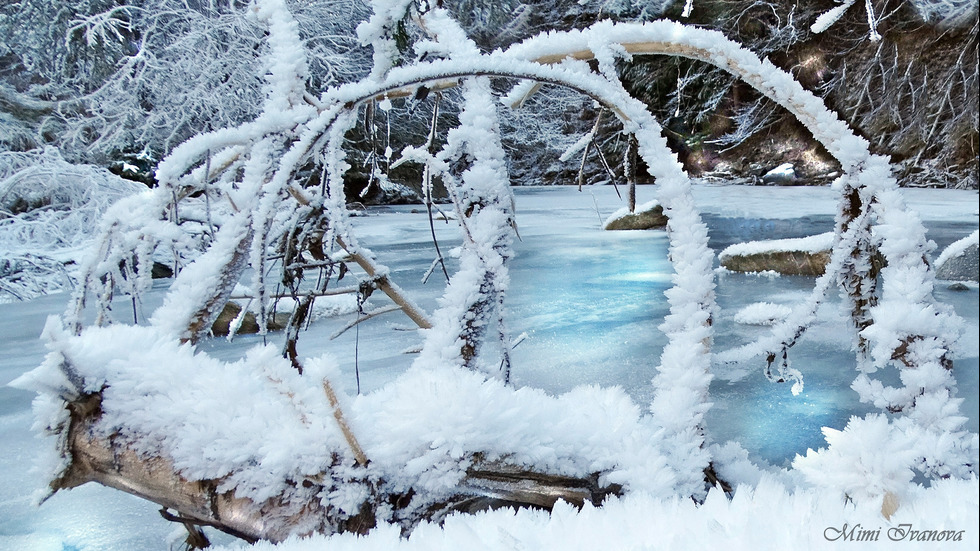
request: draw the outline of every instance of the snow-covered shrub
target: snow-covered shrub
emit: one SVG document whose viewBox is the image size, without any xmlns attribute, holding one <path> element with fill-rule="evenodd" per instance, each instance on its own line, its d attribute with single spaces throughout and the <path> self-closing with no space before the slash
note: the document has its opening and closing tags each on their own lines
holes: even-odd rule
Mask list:
<svg viewBox="0 0 980 551">
<path fill-rule="evenodd" d="M 64 160 L 57 149 L 48 148 L 24 153 L 0 152 L 0 301 L 14 299 L 25 300 L 43 294 L 70 288 L 80 267 L 75 263 L 94 236 L 94 229 L 103 215 L 116 200 L 139 193 L 147 188 L 141 184 L 123 179 L 102 168 L 90 165 L 75 165 Z"/>
<path fill-rule="evenodd" d="M 970 25 L 977 18 L 978 4 L 975 0 L 911 0 L 911 3 L 924 20 L 931 22 L 936 22 L 942 26 L 953 27 Z"/>
<path fill-rule="evenodd" d="M 36 144 L 54 139 L 71 161 L 110 163 L 122 152 L 148 151 L 160 158 L 191 136 L 211 129 L 237 125 L 258 115 L 262 106 L 261 58 L 256 55 L 264 40 L 263 27 L 250 17 L 250 2 L 231 1 L 131 0 L 125 2 L 110 0 L 32 0 L 0 4 L 0 32 L 5 38 L 0 48 L 11 89 L 3 88 L 0 100 L 9 95 L 14 101 L 16 117 L 0 122 Z M 351 22 L 366 18 L 365 3 L 340 0 L 291 1 L 311 64 L 309 78 L 321 84 L 351 80 L 360 76 L 371 63 L 363 50 L 357 48 Z"/>
</svg>

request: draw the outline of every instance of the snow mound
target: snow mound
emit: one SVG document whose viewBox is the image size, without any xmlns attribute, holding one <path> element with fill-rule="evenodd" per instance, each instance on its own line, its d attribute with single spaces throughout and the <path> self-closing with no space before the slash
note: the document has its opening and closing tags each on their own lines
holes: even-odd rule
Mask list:
<svg viewBox="0 0 980 551">
<path fill-rule="evenodd" d="M 790 307 L 767 302 L 761 302 L 752 304 L 741 309 L 734 316 L 734 322 L 749 325 L 773 325 L 784 320 L 791 314 L 792 310 Z"/>
</svg>

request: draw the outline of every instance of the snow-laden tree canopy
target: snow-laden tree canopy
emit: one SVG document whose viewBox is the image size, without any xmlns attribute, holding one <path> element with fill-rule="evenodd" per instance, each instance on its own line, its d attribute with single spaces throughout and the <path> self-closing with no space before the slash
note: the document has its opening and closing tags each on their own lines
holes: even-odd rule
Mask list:
<svg viewBox="0 0 980 551">
<path fill-rule="evenodd" d="M 27 300 L 43 294 L 71 288 L 77 266 L 74 261 L 90 244 L 91 236 L 100 219 L 112 203 L 119 199 L 146 190 L 142 184 L 123 179 L 100 167 L 66 162 L 54 147 L 24 153 L 0 152 L 0 302 L 10 300 Z"/>
<path fill-rule="evenodd" d="M 882 412 L 853 420 L 842 432 L 827 433 L 828 447 L 797 458 L 794 466 L 812 485 L 831 487 L 850 499 L 875 503 L 888 516 L 916 474 L 931 479 L 970 476 L 976 469 L 978 435 L 965 433 L 948 352 L 959 331 L 956 315 L 933 300 L 929 242 L 915 214 L 907 210 L 885 158 L 870 154 L 867 143 L 789 75 L 717 33 L 666 21 L 634 24 L 603 22 L 579 31 L 545 33 L 489 54 L 481 51 L 444 9 L 427 2 L 374 0 L 372 16 L 357 28 L 360 41 L 373 49 L 373 68 L 362 80 L 312 91 L 307 88 L 310 58 L 283 0 L 256 0 L 251 15 L 269 31 L 263 54 L 264 101 L 260 115 L 241 125 L 198 134 L 175 149 L 158 167 L 159 188 L 119 203 L 105 218 L 72 304 L 64 318 L 50 320 L 45 334 L 52 350 L 44 364 L 17 384 L 37 389 L 40 426 L 57 437 L 53 490 L 94 480 L 157 500 L 182 517 L 250 539 L 280 540 L 292 534 L 364 530 L 383 521 L 410 527 L 486 498 L 549 508 L 560 498 L 581 503 L 624 491 L 703 499 L 716 474 L 702 423 L 710 401 L 714 299 L 713 255 L 685 173 L 648 110 L 622 87 L 614 66 L 634 56 L 667 55 L 698 59 L 728 70 L 795 115 L 843 166 L 835 186 L 841 195 L 830 264 L 811 295 L 760 341 L 723 354 L 763 358 L 770 379 L 804 384 L 804 375 L 788 365 L 789 350 L 814 318 L 817 306 L 832 287 L 839 287 L 853 321 L 858 373 L 853 389 Z M 511 342 L 504 317 L 511 246 L 518 228 L 500 134 L 499 109 L 519 106 L 542 85 L 565 87 L 587 96 L 616 115 L 658 184 L 658 198 L 668 218 L 669 253 L 675 272 L 667 298 L 671 311 L 660 327 L 669 338 L 652 379 L 654 401 L 641 409 L 617 390 L 583 388 L 559 397 L 509 386 Z M 380 260 L 359 243 L 350 223 L 344 187 L 346 137 L 366 105 L 394 113 L 406 97 L 416 105 L 456 88 L 460 97 L 457 127 L 438 129 L 391 157 L 393 163 L 419 163 L 428 188 L 436 178 L 446 186 L 463 237 L 458 262 L 436 312 L 425 313 L 400 289 Z M 422 330 L 422 349 L 409 372 L 379 392 L 353 397 L 334 390 L 336 367 L 330 357 L 302 358 L 300 332 L 316 299 L 336 291 L 366 293 L 382 290 Z M 296 303 L 280 345 L 254 348 L 238 363 L 221 362 L 195 350 L 237 286 L 247 288 L 260 328 L 266 327 L 279 287 Z M 179 271 L 163 303 L 142 327 L 112 323 L 111 298 L 119 294 L 138 296 L 149 287 L 149 265 L 164 259 Z M 403 58 L 403 26 L 416 25 L 415 62 Z M 360 275 L 354 284 L 336 283 L 355 265 Z M 94 304 L 95 324 L 84 327 L 88 305 Z M 871 261 L 876 251 L 886 259 L 884 267 Z"/>
</svg>

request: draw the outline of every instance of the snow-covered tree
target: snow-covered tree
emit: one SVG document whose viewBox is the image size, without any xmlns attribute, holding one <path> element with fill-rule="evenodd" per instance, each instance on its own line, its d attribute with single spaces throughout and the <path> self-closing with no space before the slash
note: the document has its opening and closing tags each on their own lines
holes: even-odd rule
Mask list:
<svg viewBox="0 0 980 551">
<path fill-rule="evenodd" d="M 125 1 L 103 0 L 60 0 L 56 2 L 27 0 L 0 5 L 0 30 L 5 36 L 0 53 L 7 66 L 0 89 L 0 99 L 11 107 L 4 110 L 0 147 L 21 149 L 50 142 L 61 147 L 70 160 L 106 164 L 143 152 L 157 159 L 194 134 L 243 122 L 257 116 L 262 103 L 261 58 L 256 53 L 264 39 L 264 29 L 249 17 L 249 2 L 204 0 Z M 350 21 L 364 18 L 364 7 L 358 2 L 320 0 L 297 3 L 294 10 L 312 64 L 307 78 L 319 83 L 347 81 L 361 76 L 366 59 L 360 57 Z"/>
<path fill-rule="evenodd" d="M 80 252 L 86 249 L 102 216 L 113 202 L 146 189 L 142 184 L 122 179 L 101 167 L 67 163 L 54 147 L 24 153 L 0 152 L 0 302 L 14 299 L 25 300 L 44 294 L 72 288 L 79 266 L 74 262 Z"/>
</svg>

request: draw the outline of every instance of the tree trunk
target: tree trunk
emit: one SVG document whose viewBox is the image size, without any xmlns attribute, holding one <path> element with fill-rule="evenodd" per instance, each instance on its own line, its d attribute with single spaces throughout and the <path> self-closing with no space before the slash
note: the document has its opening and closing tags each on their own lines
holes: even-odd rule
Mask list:
<svg viewBox="0 0 980 551">
<path fill-rule="evenodd" d="M 425 520 L 438 521 L 452 512 L 473 512 L 505 506 L 551 509 L 559 499 L 581 507 L 586 501 L 598 505 L 607 495 L 620 493 L 620 486 L 600 486 L 598 473 L 584 479 L 531 471 L 504 461 L 487 461 L 477 453 L 453 497 L 418 508 L 418 498 L 412 490 L 398 496 L 386 495 L 379 489 L 362 504 L 357 515 L 346 516 L 321 504 L 315 482 L 305 481 L 301 483 L 311 498 L 301 503 L 278 496 L 260 503 L 236 495 L 234 491 L 219 492 L 222 480 L 191 480 L 181 475 L 168 457 L 141 455 L 115 435 L 106 436 L 99 424 L 101 416 L 101 395 L 96 392 L 69 403 L 70 421 L 62 436 L 69 465 L 60 477 L 50 483 L 52 491 L 74 488 L 91 481 L 141 497 L 177 513 L 164 513 L 165 518 L 176 519 L 186 524 L 209 526 L 250 542 L 261 540 L 279 542 L 292 535 L 346 532 L 365 533 L 377 524 L 378 505 L 394 508 L 393 516 L 405 526 L 412 527 Z"/>
</svg>

